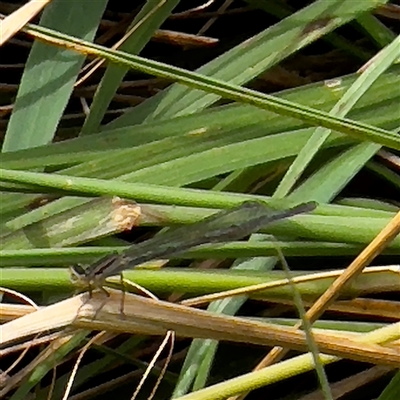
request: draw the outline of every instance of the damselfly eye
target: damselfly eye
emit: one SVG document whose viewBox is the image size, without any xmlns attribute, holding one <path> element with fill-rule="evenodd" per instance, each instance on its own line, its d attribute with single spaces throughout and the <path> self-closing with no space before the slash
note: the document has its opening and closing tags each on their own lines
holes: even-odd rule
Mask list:
<svg viewBox="0 0 400 400">
<path fill-rule="evenodd" d="M 76 264 L 70 267 L 71 276 L 73 280 L 80 280 L 82 276 L 86 275 L 85 274 L 85 269 L 80 264 Z"/>
</svg>

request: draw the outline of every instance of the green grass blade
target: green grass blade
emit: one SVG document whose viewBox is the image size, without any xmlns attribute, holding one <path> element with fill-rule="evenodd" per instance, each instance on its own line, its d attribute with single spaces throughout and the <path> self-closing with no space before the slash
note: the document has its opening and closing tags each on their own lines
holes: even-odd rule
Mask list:
<svg viewBox="0 0 400 400">
<path fill-rule="evenodd" d="M 397 372 L 388 385 L 377 399 L 378 400 L 395 400 L 399 398 L 400 396 L 400 372 Z"/>
<path fill-rule="evenodd" d="M 243 85 L 266 70 L 302 48 L 354 18 L 360 13 L 377 6 L 378 1 L 349 2 L 345 3 L 341 0 L 328 1 L 320 0 L 313 3 L 281 21 L 267 30 L 248 40 L 197 70 L 196 73 L 235 85 Z M 219 96 L 226 97 L 221 93 L 216 93 L 205 96 L 202 92 L 183 87 L 179 85 L 175 85 L 134 108 L 132 112 L 121 117 L 108 126 L 113 127 L 127 125 L 152 120 L 196 112 L 212 104 L 220 98 Z"/>
<path fill-rule="evenodd" d="M 130 33 L 123 44 L 118 49 L 133 54 L 138 54 L 150 40 L 154 33 L 168 17 L 172 11 L 179 2 L 179 0 L 148 0 L 128 28 L 126 33 Z M 94 133 L 99 130 L 100 124 L 109 105 L 128 69 L 119 67 L 114 65 L 108 65 L 103 77 L 97 88 L 93 101 L 90 107 L 90 111 L 85 121 L 81 131 L 81 135 Z"/>
<path fill-rule="evenodd" d="M 8 126 L 2 149 L 5 152 L 44 145 L 52 141 L 61 117 L 72 92 L 76 78 L 86 57 L 76 53 L 72 53 L 68 50 L 35 41 L 24 70 L 14 107 Z M 41 21 L 41 25 L 67 33 L 89 41 L 93 39 L 105 8 L 107 4 L 106 0 L 83 2 L 67 2 L 63 0 L 54 0 L 45 8 Z"/>
<path fill-rule="evenodd" d="M 349 112 L 354 105 L 375 82 L 393 63 L 400 55 L 400 35 L 395 40 L 377 55 L 366 70 L 360 76 L 332 109 L 330 113 L 332 115 L 343 117 Z M 279 198 L 286 196 L 293 187 L 320 148 L 331 133 L 331 131 L 324 128 L 317 128 L 313 134 L 294 161 L 280 183 L 274 195 Z M 373 148 L 379 151 L 379 146 L 374 144 Z M 362 146 L 368 146 L 368 144 L 362 144 Z M 341 185 L 344 186 L 344 181 Z M 367 158 L 364 162 L 368 161 Z"/>
<path fill-rule="evenodd" d="M 367 140 L 376 142 L 395 149 L 400 149 L 400 138 L 393 132 L 346 119 L 334 117 L 324 112 L 297 104 L 252 90 L 243 88 L 229 83 L 168 65 L 163 63 L 153 61 L 119 51 L 111 51 L 105 47 L 57 33 L 38 27 L 34 28 L 28 28 L 28 32 L 33 33 L 44 40 L 73 48 L 73 49 L 106 59 L 117 64 L 122 65 L 164 78 L 175 80 L 193 88 L 216 94 L 225 98 L 244 103 L 251 104 L 270 111 L 302 120 L 312 125 L 319 125 L 354 137 L 360 140 Z"/>
<path fill-rule="evenodd" d="M 369 13 L 365 13 L 360 15 L 356 18 L 356 22 L 365 34 L 369 36 L 379 47 L 384 47 L 391 43 L 395 39 L 396 35 L 386 26 L 377 18 Z"/>
<path fill-rule="evenodd" d="M 254 138 L 253 132 L 260 131 L 261 136 L 305 127 L 305 124 L 293 119 L 282 118 L 276 114 L 245 105 L 234 104 L 206 110 L 193 115 L 170 119 L 136 126 L 110 130 L 95 136 L 79 138 L 32 149 L 0 154 L 0 162 L 3 168 L 26 169 L 40 167 L 44 165 L 73 165 L 83 162 L 89 162 L 103 156 L 110 156 L 119 151 L 159 141 L 161 153 L 171 153 L 173 144 L 172 137 L 174 137 L 181 156 L 190 151 L 197 152 L 200 145 L 212 136 L 220 136 L 225 144 L 238 140 Z M 388 129 L 397 127 L 400 123 L 397 111 L 397 104 L 400 100 L 400 95 L 398 90 L 400 67 L 393 67 L 381 76 L 350 112 L 348 117 Z M 338 96 L 351 86 L 357 77 L 353 75 L 341 78 L 341 87 L 330 87 L 321 82 L 277 93 L 277 96 L 317 108 L 327 111 L 334 106 Z M 148 164 L 154 155 L 155 146 L 142 147 L 143 153 L 132 154 L 137 163 L 142 157 Z M 189 144 L 180 146 L 180 140 L 187 141 L 193 139 Z M 144 152 L 151 152 L 151 157 L 144 157 Z M 216 147 L 221 145 L 209 142 L 211 147 Z M 235 135 L 240 129 L 244 134 L 240 136 Z"/>
</svg>

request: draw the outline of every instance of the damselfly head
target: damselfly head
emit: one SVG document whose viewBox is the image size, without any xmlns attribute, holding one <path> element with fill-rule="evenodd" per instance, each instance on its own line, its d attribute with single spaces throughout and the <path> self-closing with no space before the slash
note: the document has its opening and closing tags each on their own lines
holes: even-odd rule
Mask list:
<svg viewBox="0 0 400 400">
<path fill-rule="evenodd" d="M 83 287 L 88 286 L 85 270 L 81 265 L 77 264 L 76 265 L 70 266 L 70 278 L 72 282 L 74 285 Z"/>
<path fill-rule="evenodd" d="M 93 289 L 100 289 L 103 287 L 105 278 L 102 274 L 98 274 L 94 273 L 94 271 L 89 268 L 84 269 L 81 265 L 77 264 L 70 267 L 70 272 L 71 276 L 70 277 L 73 284 L 78 287 L 88 289 L 91 291 Z"/>
</svg>

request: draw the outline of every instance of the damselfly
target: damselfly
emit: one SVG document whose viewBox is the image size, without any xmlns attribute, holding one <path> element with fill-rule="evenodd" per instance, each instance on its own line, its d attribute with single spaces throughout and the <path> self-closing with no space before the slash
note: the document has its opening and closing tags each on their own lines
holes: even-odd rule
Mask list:
<svg viewBox="0 0 400 400">
<path fill-rule="evenodd" d="M 216 213 L 199 222 L 169 230 L 141 243 L 133 245 L 120 254 L 113 254 L 102 258 L 85 269 L 79 266 L 74 266 L 71 271 L 75 281 L 91 290 L 93 288 L 102 288 L 105 280 L 109 277 L 120 274 L 125 270 L 153 260 L 175 257 L 198 246 L 206 244 L 219 243 L 241 239 L 276 221 L 314 210 L 317 204 L 313 202 L 303 203 L 295 207 L 284 210 L 273 210 L 262 203 L 254 201 L 247 201 L 236 207 Z"/>
</svg>

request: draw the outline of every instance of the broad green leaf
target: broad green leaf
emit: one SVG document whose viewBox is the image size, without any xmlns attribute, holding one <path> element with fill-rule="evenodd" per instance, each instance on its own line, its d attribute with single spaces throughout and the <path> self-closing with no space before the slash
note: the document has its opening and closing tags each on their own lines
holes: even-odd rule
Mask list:
<svg viewBox="0 0 400 400">
<path fill-rule="evenodd" d="M 85 59 L 85 56 L 57 47 L 35 41 L 26 64 L 11 117 L 8 126 L 2 149 L 3 152 L 31 148 L 50 143 L 52 141 L 61 117 L 68 102 L 78 74 Z M 53 0 L 44 10 L 40 23 L 43 27 L 52 28 L 89 41 L 93 39 L 108 1 L 103 0 L 76 2 L 70 2 L 63 0 Z"/>
</svg>

